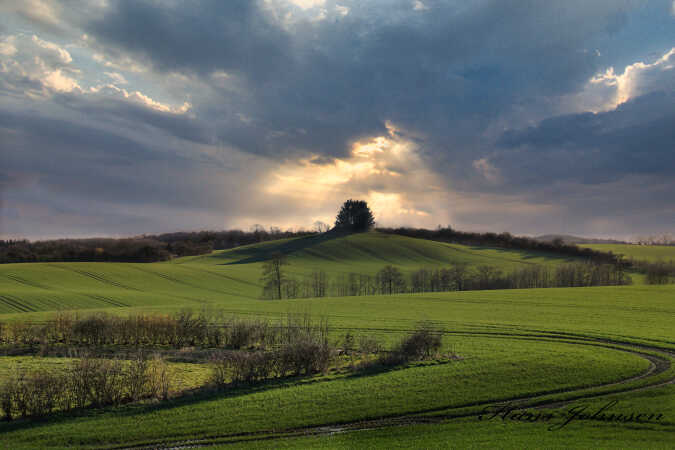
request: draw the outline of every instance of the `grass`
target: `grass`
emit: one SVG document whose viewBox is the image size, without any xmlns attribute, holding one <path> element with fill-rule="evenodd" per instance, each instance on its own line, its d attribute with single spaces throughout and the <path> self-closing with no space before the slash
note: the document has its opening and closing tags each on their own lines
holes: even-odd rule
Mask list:
<svg viewBox="0 0 675 450">
<path fill-rule="evenodd" d="M 594 411 L 614 400 L 618 402 L 613 411 L 621 413 L 639 412 L 662 413 L 665 418 L 658 424 L 632 424 L 628 426 L 615 423 L 576 421 L 557 431 L 548 431 L 549 424 L 560 423 L 561 418 L 555 421 L 531 423 L 519 421 L 495 419 L 481 422 L 475 418 L 459 419 L 450 423 L 386 428 L 348 433 L 338 433 L 327 436 L 309 436 L 284 439 L 273 441 L 275 448 L 440 448 L 493 448 L 516 449 L 537 447 L 551 449 L 583 449 L 592 448 L 605 449 L 628 448 L 653 449 L 673 449 L 672 437 L 675 432 L 675 390 L 670 386 L 645 391 L 611 395 L 601 400 L 579 401 L 555 410 L 559 415 L 568 414 L 571 408 L 585 406 Z M 250 441 L 236 445 L 217 446 L 213 448 L 270 448 L 270 443 L 266 441 Z"/>
<path fill-rule="evenodd" d="M 328 436 L 311 436 L 278 440 L 272 441 L 274 448 L 350 449 L 355 448 L 424 448 L 428 449 L 443 448 L 495 448 L 519 450 L 525 448 L 568 449 L 628 449 L 632 448 L 647 449 L 672 449 L 672 438 L 675 427 L 671 424 L 666 426 L 646 425 L 635 425 L 630 427 L 599 422 L 587 423 L 573 423 L 558 431 L 548 431 L 549 424 L 499 420 L 482 422 L 472 418 L 441 424 L 392 427 L 348 433 L 339 433 Z M 255 449 L 270 448 L 270 441 L 249 442 L 234 445 L 216 446 L 211 448 L 244 448 Z M 591 406 L 597 410 L 606 403 L 597 400 Z M 650 407 L 644 411 L 661 411 L 663 408 Z M 675 397 L 670 393 L 670 401 L 675 403 Z"/>
</svg>

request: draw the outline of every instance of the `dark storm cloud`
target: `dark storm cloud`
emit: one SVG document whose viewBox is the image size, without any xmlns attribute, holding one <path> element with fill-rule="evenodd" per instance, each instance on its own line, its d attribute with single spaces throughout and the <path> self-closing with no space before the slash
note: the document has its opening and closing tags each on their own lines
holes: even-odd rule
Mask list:
<svg viewBox="0 0 675 450">
<path fill-rule="evenodd" d="M 166 146 L 166 142 L 158 142 L 154 145 L 95 126 L 42 116 L 0 112 L 0 149 L 3 175 L 8 181 L 4 188 L 17 187 L 18 182 L 28 178 L 48 191 L 86 197 L 100 201 L 123 201 L 127 203 L 155 202 L 180 206 L 208 202 L 211 196 L 201 190 L 198 184 L 191 185 L 185 182 L 185 175 L 199 166 L 199 161 L 179 155 Z"/>
<path fill-rule="evenodd" d="M 208 73 L 215 70 L 242 72 L 256 79 L 268 78 L 281 69 L 288 52 L 288 39 L 284 33 L 261 13 L 258 3 L 250 0 L 210 0 L 198 2 L 183 2 L 158 4 L 154 2 L 130 0 L 113 1 L 105 16 L 87 23 L 86 28 L 90 33 L 103 41 L 113 43 L 140 58 L 151 61 L 159 71 L 179 71 Z"/>
<path fill-rule="evenodd" d="M 152 127 L 166 132 L 175 137 L 195 143 L 206 144 L 213 143 L 216 137 L 211 124 L 205 121 L 199 121 L 195 118 L 188 115 L 159 111 L 138 103 L 132 102 L 113 96 L 83 96 L 76 93 L 56 94 L 53 99 L 54 103 L 86 115 L 89 120 L 97 119 L 104 123 L 117 122 L 126 126 L 131 125 Z"/>
<path fill-rule="evenodd" d="M 619 106 L 616 110 L 594 114 L 590 113 L 576 114 L 546 119 L 536 126 L 521 130 L 508 132 L 500 139 L 499 144 L 507 150 L 497 154 L 493 161 L 495 165 L 507 173 L 511 182 L 518 184 L 548 183 L 552 180 L 561 181 L 576 181 L 588 184 L 598 184 L 616 180 L 630 174 L 672 177 L 675 173 L 675 92 L 657 92 L 636 98 Z"/>
</svg>

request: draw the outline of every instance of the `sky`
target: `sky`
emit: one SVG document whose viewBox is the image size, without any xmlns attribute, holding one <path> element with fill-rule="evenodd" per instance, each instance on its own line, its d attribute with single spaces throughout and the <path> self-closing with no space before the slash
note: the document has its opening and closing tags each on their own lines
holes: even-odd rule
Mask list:
<svg viewBox="0 0 675 450">
<path fill-rule="evenodd" d="M 557 233 L 626 239 L 675 231 L 675 0 L 445 0 L 209 0 L 13 0 L 0 2 L 0 238 L 46 239 L 63 237 L 122 236 L 189 230 L 249 229 L 255 224 L 309 230 L 317 220 L 332 224 L 340 205 L 348 198 L 367 200 L 380 226 L 452 227 L 460 230 L 507 232 L 524 236 Z"/>
</svg>

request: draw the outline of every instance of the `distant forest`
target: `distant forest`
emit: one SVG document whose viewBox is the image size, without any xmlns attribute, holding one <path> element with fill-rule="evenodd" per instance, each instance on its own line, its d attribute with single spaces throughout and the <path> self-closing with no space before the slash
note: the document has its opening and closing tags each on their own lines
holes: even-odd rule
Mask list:
<svg viewBox="0 0 675 450">
<path fill-rule="evenodd" d="M 0 240 L 0 263 L 42 262 L 153 262 L 169 260 L 174 257 L 190 256 L 210 253 L 212 251 L 233 248 L 239 246 L 280 239 L 310 235 L 315 232 L 301 231 L 283 231 L 273 226 L 269 231 L 257 226 L 251 231 L 234 230 L 218 231 L 181 232 L 125 238 L 60 239 L 31 242 L 27 240 Z"/>
</svg>

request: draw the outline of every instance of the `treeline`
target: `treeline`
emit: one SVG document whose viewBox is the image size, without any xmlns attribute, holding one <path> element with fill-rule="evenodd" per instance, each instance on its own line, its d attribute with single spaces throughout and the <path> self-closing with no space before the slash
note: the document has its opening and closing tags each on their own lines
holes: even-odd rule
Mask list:
<svg viewBox="0 0 675 450">
<path fill-rule="evenodd" d="M 457 264 L 444 268 L 422 268 L 406 276 L 399 268 L 389 265 L 384 267 L 374 275 L 355 273 L 341 274 L 330 281 L 324 271 L 318 270 L 300 279 L 280 277 L 281 289 L 277 289 L 268 283 L 262 293 L 263 298 L 272 299 L 287 298 L 298 298 L 339 296 L 387 295 L 391 294 L 499 289 L 605 286 L 626 285 L 633 283 L 630 277 L 621 265 L 588 263 L 568 263 L 555 266 L 533 265 L 506 273 L 496 266 L 484 265 L 470 267 L 466 264 Z"/>
<path fill-rule="evenodd" d="M 82 347 L 121 346 L 182 348 L 187 346 L 216 348 L 239 349 L 254 346 L 270 346 L 282 341 L 287 328 L 300 325 L 288 318 L 288 323 L 273 325 L 267 321 L 230 318 L 208 311 L 196 313 L 189 310 L 168 314 L 133 314 L 126 316 L 120 316 L 104 313 L 82 315 L 75 313 L 59 312 L 51 319 L 38 323 L 15 320 L 6 323 L 0 322 L 0 344 L 7 346 L 45 346 L 62 345 Z"/>
<path fill-rule="evenodd" d="M 170 379 L 166 362 L 160 358 L 148 358 L 140 352 L 129 361 L 118 359 L 105 359 L 86 356 L 72 362 L 68 368 L 57 372 L 53 371 L 36 370 L 20 372 L 0 384 L 0 408 L 3 412 L 5 420 L 11 420 L 16 417 L 43 416 L 56 411 L 67 411 L 89 407 L 100 407 L 137 401 L 146 398 L 165 400 L 169 397 Z"/>
<path fill-rule="evenodd" d="M 645 275 L 645 282 L 648 284 L 667 284 L 675 282 L 675 261 L 656 261 L 652 262 L 643 260 L 628 259 L 632 268 L 638 272 Z"/>
<path fill-rule="evenodd" d="M 215 250 L 227 249 L 264 241 L 303 236 L 315 233 L 306 231 L 284 231 L 275 227 L 266 230 L 261 227 L 256 227 L 249 231 L 236 230 L 218 231 L 182 232 L 126 238 L 61 239 L 40 241 L 16 240 L 0 240 L 0 263 L 41 262 L 70 262 L 74 261 L 91 262 L 150 262 L 163 261 L 176 257 L 205 254 Z"/>
<path fill-rule="evenodd" d="M 609 264 L 622 264 L 621 258 L 610 252 L 605 252 L 579 247 L 573 244 L 567 244 L 561 239 L 557 239 L 551 242 L 538 240 L 527 237 L 514 236 L 507 232 L 501 233 L 482 233 L 457 231 L 450 227 L 440 228 L 434 230 L 411 228 L 377 228 L 379 232 L 436 241 L 469 245 L 489 246 L 503 248 L 529 250 L 553 253 L 571 257 L 579 257 L 596 263 Z"/>
<path fill-rule="evenodd" d="M 661 235 L 642 236 L 637 238 L 635 242 L 640 245 L 670 246 L 675 246 L 675 238 L 671 233 L 666 233 Z"/>
</svg>

